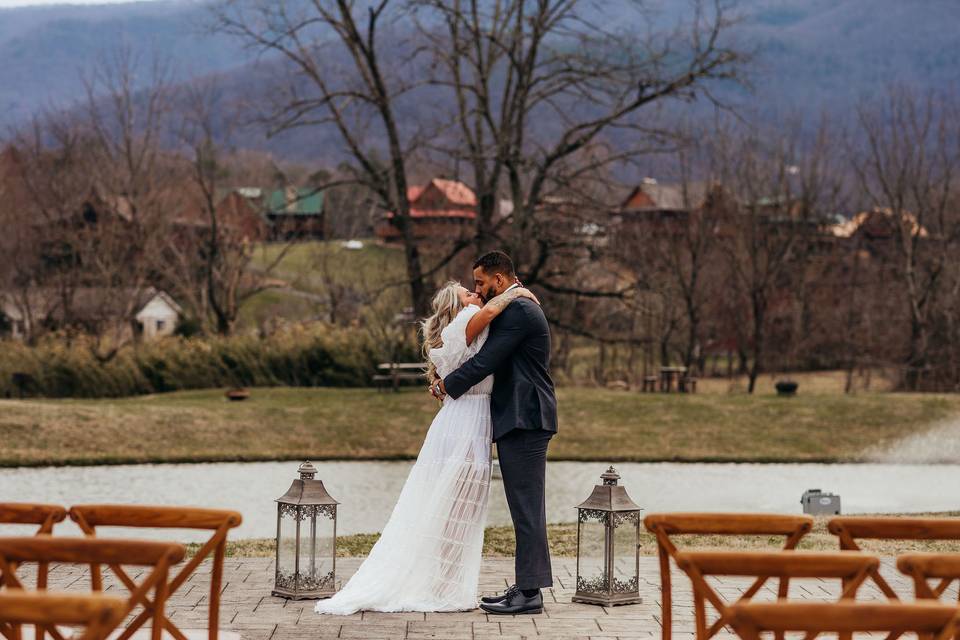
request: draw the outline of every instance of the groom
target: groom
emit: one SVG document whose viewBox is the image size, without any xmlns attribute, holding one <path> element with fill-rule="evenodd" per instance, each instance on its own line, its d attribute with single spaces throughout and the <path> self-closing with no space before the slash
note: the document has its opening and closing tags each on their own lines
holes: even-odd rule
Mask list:
<svg viewBox="0 0 960 640">
<path fill-rule="evenodd" d="M 541 612 L 543 604 L 540 588 L 552 586 L 552 575 L 546 529 L 545 498 L 545 471 L 547 450 L 550 439 L 557 431 L 556 401 L 553 382 L 548 371 L 550 354 L 550 334 L 546 319 L 539 305 L 529 299 L 521 297 L 513 301 L 490 325 L 488 338 L 479 353 L 430 389 L 435 396 L 442 398 L 445 393 L 456 399 L 490 374 L 494 374 L 494 385 L 491 397 L 493 438 L 496 443 L 506 497 L 515 529 L 516 543 L 515 584 L 499 596 L 483 598 L 482 609 L 488 613 L 509 615 Z M 500 250 L 481 256 L 473 265 L 476 292 L 485 302 L 519 285 L 511 259 Z"/>
</svg>

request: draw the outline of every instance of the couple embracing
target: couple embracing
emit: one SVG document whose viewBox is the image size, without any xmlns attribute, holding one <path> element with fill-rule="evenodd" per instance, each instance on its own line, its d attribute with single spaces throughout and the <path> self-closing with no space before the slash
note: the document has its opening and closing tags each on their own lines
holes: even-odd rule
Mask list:
<svg viewBox="0 0 960 640">
<path fill-rule="evenodd" d="M 499 251 L 482 255 L 474 264 L 475 291 L 471 291 L 452 281 L 440 289 L 433 299 L 433 314 L 423 322 L 424 353 L 428 363 L 432 395 L 443 401 L 382 535 L 354 576 L 338 594 L 316 605 L 316 612 L 347 615 L 362 610 L 385 611 L 453 611 L 475 609 L 490 483 L 491 441 L 496 442 L 504 488 L 516 535 L 515 584 L 497 596 L 482 598 L 481 608 L 488 613 L 510 615 L 542 612 L 542 588 L 553 585 L 547 536 L 544 492 L 547 447 L 557 428 L 555 392 L 549 372 L 550 338 L 548 324 L 535 296 L 518 283 L 510 257 Z"/>
</svg>

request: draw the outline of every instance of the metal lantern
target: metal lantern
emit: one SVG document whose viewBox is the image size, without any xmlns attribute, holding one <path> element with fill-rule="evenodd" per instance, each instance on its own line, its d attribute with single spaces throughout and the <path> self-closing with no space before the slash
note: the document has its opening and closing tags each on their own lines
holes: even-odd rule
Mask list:
<svg viewBox="0 0 960 640">
<path fill-rule="evenodd" d="M 308 461 L 298 467 L 299 478 L 294 480 L 287 492 L 278 499 L 276 557 L 275 587 L 271 595 L 297 600 L 326 598 L 334 595 L 336 588 L 335 577 L 337 501 L 328 494 L 322 481 L 314 479 L 318 470 Z"/>
<path fill-rule="evenodd" d="M 572 600 L 576 602 L 609 606 L 640 603 L 639 588 L 639 553 L 640 507 L 633 502 L 624 488 L 617 483 L 620 477 L 611 465 L 601 477 L 603 483 L 595 486 L 591 496 L 578 507 L 577 588 Z"/>
</svg>

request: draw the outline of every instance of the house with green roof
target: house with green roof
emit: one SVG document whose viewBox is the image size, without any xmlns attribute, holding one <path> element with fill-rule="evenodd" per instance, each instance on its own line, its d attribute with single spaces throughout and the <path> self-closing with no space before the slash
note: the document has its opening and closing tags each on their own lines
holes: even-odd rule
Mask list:
<svg viewBox="0 0 960 640">
<path fill-rule="evenodd" d="M 323 190 L 293 186 L 265 192 L 265 214 L 270 225 L 270 239 L 279 241 L 300 240 L 321 240 L 325 238 L 325 199 Z"/>
</svg>

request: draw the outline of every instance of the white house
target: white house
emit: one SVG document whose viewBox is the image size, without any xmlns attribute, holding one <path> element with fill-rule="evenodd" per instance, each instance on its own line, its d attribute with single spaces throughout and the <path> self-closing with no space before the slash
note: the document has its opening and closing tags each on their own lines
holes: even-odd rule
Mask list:
<svg viewBox="0 0 960 640">
<path fill-rule="evenodd" d="M 182 309 L 169 295 L 162 291 L 157 291 L 136 314 L 135 318 L 142 328 L 142 337 L 147 340 L 170 335 L 174 332 L 182 314 Z"/>
<path fill-rule="evenodd" d="M 10 337 L 21 341 L 24 338 L 26 330 L 26 322 L 21 309 L 14 301 L 11 296 L 0 293 L 0 312 L 6 319 L 9 324 Z"/>
</svg>

